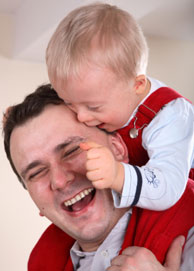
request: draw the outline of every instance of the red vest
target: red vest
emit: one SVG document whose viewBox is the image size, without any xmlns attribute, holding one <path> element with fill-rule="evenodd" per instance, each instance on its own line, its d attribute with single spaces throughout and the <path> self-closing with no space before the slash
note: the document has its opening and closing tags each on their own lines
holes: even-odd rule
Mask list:
<svg viewBox="0 0 194 271">
<path fill-rule="evenodd" d="M 162 87 L 152 93 L 144 102 L 144 103 L 140 105 L 136 114 L 134 118 L 130 121 L 129 125 L 123 128 L 118 130 L 124 141 L 127 146 L 129 155 L 129 163 L 133 165 L 142 166 L 148 162 L 149 158 L 147 152 L 142 145 L 142 134 L 143 130 L 152 120 L 161 109 L 168 103 L 175 99 L 183 97 L 178 93 L 172 89 L 166 87 Z M 132 138 L 129 136 L 129 132 L 134 126 L 134 122 L 137 129 L 142 128 L 137 132 L 139 132 L 137 138 Z M 194 169 L 191 169 L 189 177 L 194 179 Z"/>
<path fill-rule="evenodd" d="M 194 226 L 194 181 L 189 180 L 185 191 L 181 199 L 171 208 L 165 211 L 157 211 L 145 210 L 134 207 L 133 212 L 131 217 L 120 254 L 124 248 L 131 246 L 139 246 L 148 248 L 154 253 L 159 261 L 163 263 L 168 249 L 173 239 L 182 233 L 186 238 L 190 228 Z M 31 253 L 28 264 L 28 271 L 73 271 L 73 266 L 70 257 L 70 250 L 75 240 L 70 237 L 52 223 L 43 234 Z"/>
</svg>

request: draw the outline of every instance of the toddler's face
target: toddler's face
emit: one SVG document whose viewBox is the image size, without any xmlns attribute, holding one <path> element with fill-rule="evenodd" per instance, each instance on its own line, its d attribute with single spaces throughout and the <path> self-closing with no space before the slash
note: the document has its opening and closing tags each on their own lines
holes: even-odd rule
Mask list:
<svg viewBox="0 0 194 271">
<path fill-rule="evenodd" d="M 84 123 L 88 126 L 97 126 L 100 128 L 111 132 L 120 128 L 127 122 L 130 116 L 138 104 L 136 94 L 134 90 L 134 81 L 128 82 L 119 80 L 113 72 L 105 68 L 98 67 L 93 65 L 94 66 L 84 68 L 79 78 L 69 78 L 66 84 L 60 89 L 56 89 L 58 95 L 62 98 L 69 108 L 75 112 L 79 121 Z"/>
</svg>

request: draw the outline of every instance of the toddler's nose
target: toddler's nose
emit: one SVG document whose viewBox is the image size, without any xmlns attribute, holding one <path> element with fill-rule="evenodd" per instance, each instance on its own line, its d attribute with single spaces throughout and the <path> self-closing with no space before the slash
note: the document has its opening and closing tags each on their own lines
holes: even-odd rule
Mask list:
<svg viewBox="0 0 194 271">
<path fill-rule="evenodd" d="M 79 122 L 86 123 L 92 120 L 93 119 L 91 115 L 85 111 L 84 110 L 80 110 L 82 111 L 77 112 L 77 118 Z"/>
</svg>

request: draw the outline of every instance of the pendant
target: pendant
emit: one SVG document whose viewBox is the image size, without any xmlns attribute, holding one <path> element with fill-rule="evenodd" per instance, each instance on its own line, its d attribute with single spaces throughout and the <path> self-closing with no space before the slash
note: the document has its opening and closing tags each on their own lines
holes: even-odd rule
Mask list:
<svg viewBox="0 0 194 271">
<path fill-rule="evenodd" d="M 137 138 L 138 134 L 138 129 L 134 128 L 132 128 L 131 130 L 130 128 L 129 135 L 132 139 Z"/>
</svg>

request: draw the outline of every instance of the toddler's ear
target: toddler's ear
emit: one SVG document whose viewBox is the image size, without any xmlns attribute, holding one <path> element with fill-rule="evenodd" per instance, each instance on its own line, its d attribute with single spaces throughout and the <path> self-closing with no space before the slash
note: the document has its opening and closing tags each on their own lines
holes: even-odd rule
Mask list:
<svg viewBox="0 0 194 271">
<path fill-rule="evenodd" d="M 126 145 L 123 140 L 119 133 L 117 133 L 117 132 L 109 136 L 109 137 L 110 142 L 111 150 L 116 160 L 122 162 L 128 163 L 129 159 L 128 158 L 128 151 Z"/>
<path fill-rule="evenodd" d="M 135 91 L 137 95 L 141 95 L 144 94 L 147 88 L 146 89 L 147 85 L 147 79 L 145 75 L 140 75 L 136 77 L 135 80 L 135 86 L 134 84 Z"/>
</svg>

